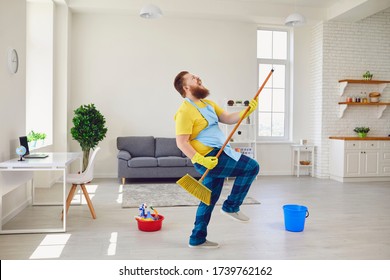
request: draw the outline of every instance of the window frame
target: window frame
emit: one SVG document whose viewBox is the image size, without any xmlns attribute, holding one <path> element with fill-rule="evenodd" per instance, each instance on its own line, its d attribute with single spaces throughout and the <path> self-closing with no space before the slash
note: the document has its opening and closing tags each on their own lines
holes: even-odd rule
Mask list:
<svg viewBox="0 0 390 280">
<path fill-rule="evenodd" d="M 284 109 L 285 107 L 284 116 L 284 136 L 259 136 L 259 126 L 260 122 L 259 117 L 259 109 L 257 109 L 256 120 L 257 125 L 256 128 L 256 142 L 270 142 L 274 143 L 283 142 L 287 142 L 291 141 L 291 125 L 292 121 L 291 106 L 292 97 L 291 82 L 291 71 L 292 73 L 291 64 L 292 66 L 291 59 L 292 55 L 291 42 L 291 32 L 289 29 L 266 27 L 259 27 L 256 31 L 256 39 L 257 37 L 257 31 L 262 30 L 266 31 L 279 32 L 286 32 L 287 36 L 287 55 L 286 59 L 257 58 L 257 51 L 256 51 L 257 67 L 257 72 L 258 82 L 259 86 L 264 82 L 259 80 L 260 75 L 259 70 L 261 64 L 281 65 L 285 65 L 285 100 Z M 257 42 L 256 44 L 256 50 L 257 50 Z"/>
</svg>

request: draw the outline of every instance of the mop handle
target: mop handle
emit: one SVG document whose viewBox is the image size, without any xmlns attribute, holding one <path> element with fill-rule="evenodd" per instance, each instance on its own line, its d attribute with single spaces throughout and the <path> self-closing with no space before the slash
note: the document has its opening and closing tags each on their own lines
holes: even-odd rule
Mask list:
<svg viewBox="0 0 390 280">
<path fill-rule="evenodd" d="M 242 115 L 238 122 L 236 124 L 227 138 L 225 142 L 219 151 L 216 156 L 216 158 L 218 158 L 231 139 L 241 123 L 245 117 L 250 108 L 248 105 L 245 111 Z M 259 95 L 262 90 L 265 86 L 274 71 L 272 68 L 270 72 L 261 86 L 258 90 L 256 94 L 253 99 L 256 99 Z M 207 169 L 200 179 L 199 181 L 203 181 L 203 180 L 206 176 L 210 170 L 211 169 Z"/>
</svg>

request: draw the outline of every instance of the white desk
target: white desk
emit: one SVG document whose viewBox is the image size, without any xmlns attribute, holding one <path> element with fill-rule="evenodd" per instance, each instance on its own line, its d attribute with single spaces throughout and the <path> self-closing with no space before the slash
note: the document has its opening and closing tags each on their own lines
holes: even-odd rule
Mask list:
<svg viewBox="0 0 390 280">
<path fill-rule="evenodd" d="M 43 159 L 26 159 L 23 161 L 18 161 L 18 158 L 13 159 L 0 163 L 0 172 L 18 172 L 12 176 L 6 176 L 9 178 L 5 180 L 7 185 L 1 186 L 0 191 L 0 234 L 23 233 L 32 233 L 55 232 L 66 232 L 66 177 L 69 165 L 74 161 L 78 159 L 82 159 L 82 153 L 47 153 L 49 156 Z M 33 176 L 33 171 L 63 171 L 63 200 L 61 204 L 63 207 L 64 216 L 63 217 L 63 228 L 33 229 L 28 229 L 6 230 L 2 230 L 2 213 L 3 195 L 10 191 L 14 188 L 16 183 L 12 178 L 21 177 L 24 179 L 31 180 Z M 32 191 L 34 194 L 34 187 L 32 184 Z"/>
</svg>

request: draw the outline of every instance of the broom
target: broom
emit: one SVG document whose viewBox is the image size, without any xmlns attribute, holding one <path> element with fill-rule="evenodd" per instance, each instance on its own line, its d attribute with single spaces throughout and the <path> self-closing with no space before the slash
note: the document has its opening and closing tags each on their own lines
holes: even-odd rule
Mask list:
<svg viewBox="0 0 390 280">
<path fill-rule="evenodd" d="M 208 168 L 199 180 L 194 179 L 191 175 L 187 174 L 180 179 L 176 182 L 178 185 L 197 198 L 207 205 L 210 205 L 211 201 L 211 190 L 202 184 L 203 180 L 206 176 L 210 170 Z M 249 106 L 234 127 L 216 156 L 218 158 L 223 151 L 226 146 L 245 117 L 250 108 Z M 257 92 L 253 99 L 257 98 L 274 71 L 272 68 L 262 85 Z"/>
</svg>

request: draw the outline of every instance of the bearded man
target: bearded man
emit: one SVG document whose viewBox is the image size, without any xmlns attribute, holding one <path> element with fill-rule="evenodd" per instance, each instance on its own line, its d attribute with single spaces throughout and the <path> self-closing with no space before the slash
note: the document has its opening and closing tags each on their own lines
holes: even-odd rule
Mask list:
<svg viewBox="0 0 390 280">
<path fill-rule="evenodd" d="M 246 111 L 228 113 L 211 100 L 205 99 L 209 94 L 209 90 L 203 86 L 202 81 L 199 77 L 183 70 L 174 78 L 174 87 L 184 99 L 175 116 L 176 130 L 176 142 L 178 147 L 192 162 L 196 170 L 202 175 L 208 168 L 210 170 L 202 183 L 211 190 L 211 202 L 209 206 L 201 202 L 198 207 L 193 230 L 189 240 L 189 248 L 211 249 L 220 247 L 218 243 L 207 240 L 207 229 L 214 207 L 220 196 L 224 182 L 227 177 L 236 177 L 230 194 L 222 205 L 221 213 L 237 222 L 248 222 L 249 218 L 239 209 L 259 171 L 259 165 L 255 160 L 235 151 L 228 144 L 217 159 L 216 155 L 226 140 L 226 135 L 219 129 L 218 123 L 231 124 L 237 123 Z M 249 104 L 250 108 L 245 117 L 249 116 L 257 107 L 257 100 L 253 99 Z"/>
</svg>

